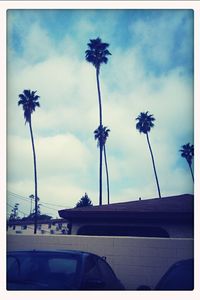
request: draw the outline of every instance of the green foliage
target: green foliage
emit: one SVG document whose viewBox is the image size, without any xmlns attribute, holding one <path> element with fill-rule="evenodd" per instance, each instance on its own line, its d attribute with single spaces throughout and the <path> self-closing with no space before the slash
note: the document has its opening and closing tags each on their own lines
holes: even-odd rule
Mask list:
<svg viewBox="0 0 200 300">
<path fill-rule="evenodd" d="M 81 198 L 77 203 L 75 207 L 75 208 L 84 207 L 91 206 L 93 205 L 86 192 L 85 195 L 82 197 Z"/>
</svg>

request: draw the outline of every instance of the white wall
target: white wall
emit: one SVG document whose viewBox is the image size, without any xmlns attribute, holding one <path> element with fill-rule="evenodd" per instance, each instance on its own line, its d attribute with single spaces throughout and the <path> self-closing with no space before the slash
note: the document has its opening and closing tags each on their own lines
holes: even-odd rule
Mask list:
<svg viewBox="0 0 200 300">
<path fill-rule="evenodd" d="M 171 264 L 179 260 L 193 257 L 193 239 L 173 238 L 150 238 L 128 237 L 105 237 L 61 235 L 7 235 L 7 246 L 8 250 L 31 249 L 52 249 L 56 250 L 61 249 L 74 249 L 92 252 L 101 256 L 106 256 L 108 262 L 112 267 L 118 277 L 126 287 L 126 289 L 133 290 L 137 289 L 138 286 L 144 284 L 153 288 L 161 277 Z"/>
</svg>

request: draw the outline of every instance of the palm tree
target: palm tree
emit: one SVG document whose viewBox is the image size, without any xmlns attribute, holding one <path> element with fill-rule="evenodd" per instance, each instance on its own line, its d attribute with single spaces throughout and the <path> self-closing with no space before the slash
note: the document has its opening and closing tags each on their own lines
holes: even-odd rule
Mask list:
<svg viewBox="0 0 200 300">
<path fill-rule="evenodd" d="M 139 130 L 140 133 L 142 133 L 146 134 L 147 141 L 149 148 L 151 156 L 154 172 L 157 186 L 159 198 L 161 198 L 161 196 L 159 184 L 157 175 L 156 170 L 154 158 L 152 150 L 150 143 L 148 132 L 150 132 L 151 128 L 155 127 L 154 126 L 154 123 L 155 119 L 153 116 L 153 115 L 148 114 L 148 110 L 147 112 L 141 112 L 139 116 L 135 119 L 138 120 L 138 121 L 136 125 L 136 129 Z"/>
<path fill-rule="evenodd" d="M 89 49 L 85 51 L 86 57 L 85 55 L 86 60 L 94 66 L 96 70 L 96 77 L 98 94 L 99 108 L 99 117 L 100 121 L 99 124 L 102 125 L 102 108 L 101 99 L 100 84 L 99 80 L 100 68 L 101 64 L 103 63 L 107 64 L 108 60 L 107 56 L 112 54 L 108 51 L 109 44 L 107 43 L 103 43 L 99 37 L 95 39 L 90 39 L 90 43 L 87 44 L 89 48 Z"/>
<path fill-rule="evenodd" d="M 33 153 L 34 171 L 35 193 L 35 209 L 34 228 L 34 234 L 38 233 L 37 232 L 37 213 L 38 207 L 37 184 L 37 175 L 36 160 L 36 156 L 34 142 L 32 126 L 32 122 L 31 117 L 32 113 L 35 111 L 36 107 L 40 107 L 38 100 L 40 96 L 36 95 L 36 91 L 24 90 L 22 94 L 19 94 L 19 98 L 18 105 L 22 105 L 23 110 L 24 112 L 25 124 L 28 123 L 29 125 L 30 133 L 31 137 L 32 149 Z"/>
<path fill-rule="evenodd" d="M 110 203 L 110 199 L 109 182 L 108 166 L 107 162 L 106 147 L 106 142 L 109 135 L 110 129 L 109 129 L 105 126 L 99 126 L 94 132 L 95 141 L 96 140 L 98 140 L 97 146 L 103 148 L 104 156 L 105 167 L 106 171 L 107 189 L 107 196 L 108 204 Z"/>
<path fill-rule="evenodd" d="M 102 109 L 100 85 L 99 79 L 100 69 L 101 64 L 103 63 L 107 64 L 108 60 L 107 56 L 112 54 L 108 51 L 109 44 L 107 43 L 103 43 L 99 37 L 95 39 L 90 39 L 90 42 L 86 45 L 88 45 L 88 49 L 85 52 L 85 56 L 86 60 L 94 66 L 96 70 L 97 91 L 98 91 L 99 112 L 99 125 L 102 126 L 102 119 L 103 121 L 102 114 Z M 100 152 L 99 181 L 99 205 L 102 205 L 102 148 L 100 145 L 99 150 L 100 148 Z"/>
<path fill-rule="evenodd" d="M 184 145 L 183 144 L 182 149 L 178 150 L 181 152 L 181 156 L 186 159 L 187 162 L 189 166 L 191 174 L 193 181 L 194 183 L 194 177 L 192 169 L 192 163 L 194 155 L 194 145 L 190 145 L 190 143 L 188 143 Z"/>
</svg>

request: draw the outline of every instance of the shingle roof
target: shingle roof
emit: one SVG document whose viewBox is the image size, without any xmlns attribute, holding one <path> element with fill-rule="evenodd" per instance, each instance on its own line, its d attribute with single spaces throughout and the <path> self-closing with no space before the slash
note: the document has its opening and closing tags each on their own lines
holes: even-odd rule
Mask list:
<svg viewBox="0 0 200 300">
<path fill-rule="evenodd" d="M 171 215 L 184 216 L 188 215 L 193 216 L 194 207 L 194 196 L 189 194 L 183 194 L 183 195 L 164 197 L 160 199 L 158 198 L 143 200 L 131 201 L 120 203 L 115 203 L 107 205 L 97 206 L 93 206 L 78 208 L 69 209 L 61 210 L 59 212 L 60 217 L 67 219 L 88 218 L 92 218 L 96 217 L 100 218 L 113 217 L 138 217 L 153 217 L 160 218 L 164 216 L 167 217 L 167 215 Z"/>
</svg>

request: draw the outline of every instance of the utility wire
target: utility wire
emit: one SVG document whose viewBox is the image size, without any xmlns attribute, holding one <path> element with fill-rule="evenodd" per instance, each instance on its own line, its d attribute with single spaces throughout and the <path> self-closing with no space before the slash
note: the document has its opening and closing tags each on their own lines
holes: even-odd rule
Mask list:
<svg viewBox="0 0 200 300">
<path fill-rule="evenodd" d="M 18 211 L 22 213 L 24 216 L 27 215 L 27 214 L 23 212 L 23 211 L 18 208 Z M 15 207 L 9 204 L 7 204 L 9 207 L 13 208 Z M 45 205 L 40 204 L 43 206 Z M 51 209 L 53 208 L 48 208 Z M 54 208 L 54 210 L 55 210 L 55 209 Z"/>
<path fill-rule="evenodd" d="M 20 198 L 20 200 L 29 201 L 30 201 L 29 197 L 25 197 L 21 195 L 8 191 L 8 194 L 10 194 L 10 196 L 18 198 Z M 52 204 L 48 202 L 40 201 L 40 203 L 49 204 L 47 205 L 63 208 L 67 208 L 65 207 L 69 208 L 69 206 L 64 206 L 64 205 L 62 206 L 54 204 Z"/>
<path fill-rule="evenodd" d="M 39 205 L 40 205 L 47 208 L 48 209 L 53 210 L 57 212 L 58 212 L 58 210 L 47 206 L 40 203 Z M 19 209 L 17 210 L 25 215 L 29 215 L 26 213 L 26 214 Z M 15 207 L 13 206 L 8 203 L 7 204 L 7 205 L 13 208 Z"/>
<path fill-rule="evenodd" d="M 54 208 L 49 207 L 43 204 L 39 204 L 42 206 L 47 208 L 58 212 L 58 210 Z"/>
<path fill-rule="evenodd" d="M 26 213 L 25 213 L 18 208 L 19 213 L 20 211 L 25 217 Z M 7 203 L 8 206 L 12 208 L 13 208 L 15 207 Z"/>
</svg>

